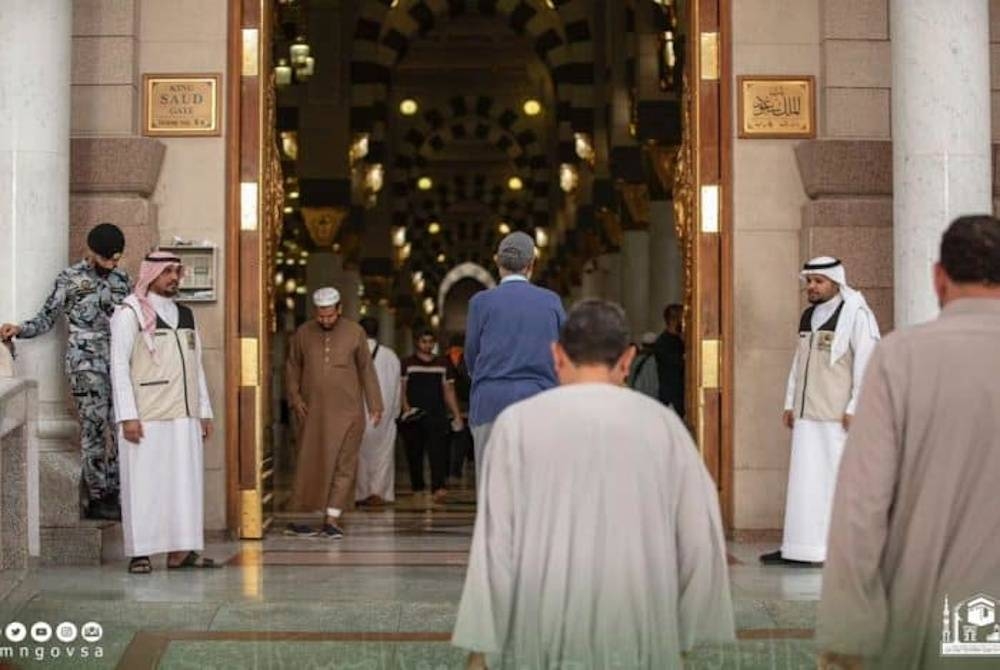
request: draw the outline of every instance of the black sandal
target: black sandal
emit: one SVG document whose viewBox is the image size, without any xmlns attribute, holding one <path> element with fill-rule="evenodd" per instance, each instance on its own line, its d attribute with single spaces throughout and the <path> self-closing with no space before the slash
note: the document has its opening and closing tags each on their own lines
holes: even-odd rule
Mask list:
<svg viewBox="0 0 1000 670">
<path fill-rule="evenodd" d="M 197 568 L 212 569 L 222 567 L 218 564 L 213 559 L 202 556 L 194 551 L 189 551 L 181 562 L 175 565 L 167 564 L 168 569 L 180 569 Z"/>
<path fill-rule="evenodd" d="M 132 557 L 127 571 L 131 574 L 150 574 L 152 571 L 152 567 L 150 559 L 145 556 Z"/>
</svg>

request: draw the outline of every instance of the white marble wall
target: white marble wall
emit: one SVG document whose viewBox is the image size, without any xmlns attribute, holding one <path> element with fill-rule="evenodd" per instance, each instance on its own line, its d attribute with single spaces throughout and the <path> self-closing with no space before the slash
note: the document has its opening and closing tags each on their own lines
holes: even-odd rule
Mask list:
<svg viewBox="0 0 1000 670">
<path fill-rule="evenodd" d="M 73 0 L 72 49 L 71 128 L 74 136 L 129 136 L 135 134 L 140 100 L 136 73 L 139 0 Z"/>
<path fill-rule="evenodd" d="M 637 342 L 646 329 L 649 316 L 650 288 L 650 232 L 646 230 L 625 230 L 621 253 L 621 291 L 622 305 L 625 310 L 633 340 Z"/>
<path fill-rule="evenodd" d="M 652 201 L 651 206 L 650 243 L 650 278 L 649 305 L 646 329 L 656 332 L 661 331 L 664 326 L 662 315 L 664 309 L 669 303 L 683 303 L 684 285 L 683 257 L 676 234 L 672 201 Z"/>
<path fill-rule="evenodd" d="M 21 378 L 0 378 L 0 476 L 0 569 L 25 569 L 28 565 L 28 556 L 38 556 L 40 548 L 40 521 L 38 512 L 39 482 L 38 478 L 37 403 L 37 385 L 35 381 Z"/>
<path fill-rule="evenodd" d="M 821 47 L 822 75 L 818 99 L 820 136 L 841 139 L 888 139 L 891 135 L 890 123 L 891 73 L 889 35 L 888 0 L 821 0 Z"/>
<path fill-rule="evenodd" d="M 375 316 L 379 322 L 379 341 L 392 348 L 395 349 L 396 335 L 396 310 L 386 305 L 378 305 Z"/>
<path fill-rule="evenodd" d="M 820 89 L 820 129 L 823 137 L 853 139 L 890 139 L 892 135 L 891 120 L 891 57 L 889 8 L 890 0 L 821 0 L 823 84 Z M 990 112 L 993 142 L 1000 140 L 1000 0 L 989 0 L 989 18 L 991 77 L 991 95 Z"/>
<path fill-rule="evenodd" d="M 599 283 L 600 289 L 599 296 L 606 300 L 621 303 L 622 286 L 621 273 L 621 254 L 616 252 L 602 254 L 596 259 L 598 271 L 600 276 Z"/>
<path fill-rule="evenodd" d="M 62 0 L 6 0 L 0 4 L 0 321 L 19 321 L 35 315 L 52 288 L 52 280 L 67 264 L 69 211 L 70 57 L 71 7 Z M 38 381 L 39 433 L 48 448 L 66 451 L 76 426 L 66 411 L 67 390 L 62 364 L 64 332 L 61 326 L 45 336 L 19 343 L 18 374 Z M 44 58 L 27 59 L 32 46 L 44 45 Z M 37 490 L 29 512 L 37 519 L 39 513 Z M 28 477 L 38 481 L 37 453 Z M 33 553 L 38 552 L 37 533 Z"/>
<path fill-rule="evenodd" d="M 780 424 L 784 387 L 795 341 L 795 330 L 799 315 L 799 238 L 802 206 L 807 200 L 797 168 L 793 140 L 742 140 L 734 137 L 734 289 L 735 321 L 734 492 L 735 526 L 739 529 L 776 529 L 782 526 L 790 437 Z M 814 74 L 822 87 L 820 60 L 821 0 L 741 0 L 733 3 L 733 74 Z"/>
<path fill-rule="evenodd" d="M 219 272 L 225 267 L 225 138 L 228 130 L 224 125 L 220 137 L 180 138 L 161 138 L 167 149 L 157 188 L 152 198 L 158 209 L 158 224 L 162 242 L 170 242 L 174 236 L 210 242 L 220 246 Z M 227 62 L 227 3 L 196 0 L 135 0 L 138 15 L 137 80 L 145 73 L 169 72 L 222 73 L 224 87 Z M 225 403 L 224 307 L 226 296 L 224 282 L 219 282 L 217 302 L 194 306 L 204 345 L 204 361 L 215 418 L 216 431 L 205 446 L 205 524 L 208 531 L 226 528 Z M 224 95 L 221 113 L 225 116 Z"/>
</svg>

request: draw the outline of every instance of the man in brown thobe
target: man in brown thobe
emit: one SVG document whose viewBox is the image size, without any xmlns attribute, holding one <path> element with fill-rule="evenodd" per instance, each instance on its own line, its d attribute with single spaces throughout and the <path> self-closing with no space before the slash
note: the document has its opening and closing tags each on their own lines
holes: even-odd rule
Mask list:
<svg viewBox="0 0 1000 670">
<path fill-rule="evenodd" d="M 353 503 L 359 451 L 365 428 L 365 404 L 374 425 L 379 424 L 383 409 L 382 398 L 365 333 L 360 325 L 341 316 L 340 294 L 334 288 L 321 288 L 314 293 L 315 318 L 301 326 L 291 338 L 286 365 L 286 378 L 288 401 L 299 425 L 299 448 L 291 508 L 298 511 L 311 512 L 325 509 L 325 523 L 320 531 L 303 524 L 289 524 L 286 533 L 302 536 L 322 535 L 332 539 L 340 539 L 343 535 L 341 515 Z"/>
<path fill-rule="evenodd" d="M 944 235 L 933 281 L 943 309 L 937 320 L 890 335 L 875 352 L 869 365 L 839 471 L 817 629 L 817 647 L 822 651 L 821 668 L 996 668 L 998 659 L 974 655 L 989 649 L 1000 653 L 1000 626 L 996 620 L 1000 583 L 1000 395 L 1000 221 L 988 215 L 956 219 Z"/>
</svg>

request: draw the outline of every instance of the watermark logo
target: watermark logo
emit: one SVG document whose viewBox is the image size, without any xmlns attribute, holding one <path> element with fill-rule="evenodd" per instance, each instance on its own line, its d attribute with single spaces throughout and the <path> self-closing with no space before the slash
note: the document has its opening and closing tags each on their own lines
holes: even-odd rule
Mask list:
<svg viewBox="0 0 1000 670">
<path fill-rule="evenodd" d="M 98 622 L 90 621 L 79 626 L 72 621 L 62 621 L 54 626 L 47 621 L 34 621 L 29 624 L 19 621 L 12 621 L 3 626 L 0 642 L 0 666 L 4 659 L 29 659 L 39 661 L 62 659 L 100 659 L 104 657 L 104 648 L 97 644 L 103 637 L 103 627 Z"/>
<path fill-rule="evenodd" d="M 95 643 L 101 640 L 103 636 L 103 628 L 99 623 L 91 621 L 84 624 L 81 629 L 81 637 L 86 641 L 90 643 Z"/>
<path fill-rule="evenodd" d="M 4 635 L 7 640 L 13 643 L 19 643 L 25 640 L 28 632 L 26 625 L 18 621 L 14 621 L 7 625 L 4 630 Z"/>
<path fill-rule="evenodd" d="M 976 593 L 950 607 L 948 595 L 945 599 L 942 618 L 941 655 L 946 656 L 1000 656 L 1000 622 L 997 618 L 998 599 L 985 593 Z"/>
<path fill-rule="evenodd" d="M 45 622 L 35 622 L 31 628 L 31 636 L 34 641 L 38 643 L 46 643 L 51 639 L 53 631 L 51 626 Z"/>
<path fill-rule="evenodd" d="M 73 643 L 77 639 L 78 631 L 77 626 L 71 622 L 61 622 L 56 628 L 56 636 L 59 641 L 65 644 Z"/>
</svg>

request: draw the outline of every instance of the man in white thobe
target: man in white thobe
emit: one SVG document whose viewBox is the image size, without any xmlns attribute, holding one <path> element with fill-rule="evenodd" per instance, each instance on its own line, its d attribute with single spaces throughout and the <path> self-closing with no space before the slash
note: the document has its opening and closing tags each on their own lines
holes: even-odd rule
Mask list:
<svg viewBox="0 0 1000 670">
<path fill-rule="evenodd" d="M 657 670 L 682 667 L 682 655 L 697 643 L 733 641 L 734 627 L 723 534 L 715 486 L 685 428 L 671 408 L 621 385 L 634 355 L 623 310 L 612 303 L 589 299 L 573 307 L 552 350 L 561 386 L 511 405 L 498 416 L 486 450 L 481 491 L 466 581 L 451 642 L 471 651 L 468 668 L 515 668 L 648 668 Z"/>
<path fill-rule="evenodd" d="M 861 293 L 848 287 L 844 266 L 840 260 L 826 256 L 814 258 L 805 264 L 799 276 L 805 284 L 810 307 L 804 311 L 800 320 L 798 346 L 788 379 L 783 420 L 785 426 L 793 431 L 782 545 L 779 550 L 761 556 L 762 563 L 807 566 L 822 564 L 826 560 L 828 531 L 838 468 L 866 366 L 880 336 L 876 319 Z"/>
<path fill-rule="evenodd" d="M 400 410 L 401 366 L 399 358 L 393 350 L 378 341 L 379 323 L 374 317 L 361 318 L 360 324 L 365 331 L 383 400 L 385 420 L 376 425 L 369 419 L 366 426 L 359 454 L 355 499 L 360 504 L 377 506 L 394 501 L 394 457 L 397 428 L 394 418 L 398 416 Z"/>
<path fill-rule="evenodd" d="M 135 574 L 149 574 L 151 554 L 168 553 L 167 568 L 215 567 L 215 563 L 199 554 L 203 547 L 203 439 L 210 435 L 212 414 L 202 362 L 202 350 L 191 309 L 174 301 L 182 274 L 181 259 L 168 253 L 154 251 L 143 260 L 134 292 L 128 296 L 111 320 L 111 371 L 115 413 L 118 423 L 124 553 L 131 558 L 129 571 Z"/>
</svg>

